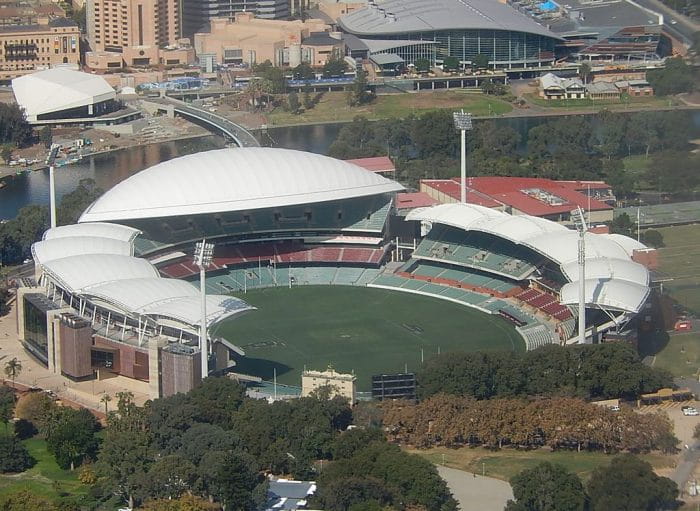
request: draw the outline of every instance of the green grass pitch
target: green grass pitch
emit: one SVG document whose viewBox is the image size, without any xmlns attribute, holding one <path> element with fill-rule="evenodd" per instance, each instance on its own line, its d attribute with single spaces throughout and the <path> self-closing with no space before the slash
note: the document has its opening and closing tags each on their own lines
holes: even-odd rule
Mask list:
<svg viewBox="0 0 700 511">
<path fill-rule="evenodd" d="M 421 362 L 421 348 L 426 359 L 439 351 L 514 350 L 523 351 L 525 347 L 522 339 L 512 326 L 504 320 L 445 300 L 380 289 L 344 286 L 303 286 L 291 288 L 267 288 L 236 295 L 260 309 L 224 323 L 213 334 L 224 337 L 245 350 L 246 356 L 240 359 L 236 371 L 259 376 L 270 381 L 275 367 L 280 384 L 300 385 L 302 368 L 323 370 L 331 363 L 336 370 L 343 372 L 355 371 L 359 391 L 368 391 L 371 384 L 371 375 L 376 374 L 419 370 Z"/>
</svg>

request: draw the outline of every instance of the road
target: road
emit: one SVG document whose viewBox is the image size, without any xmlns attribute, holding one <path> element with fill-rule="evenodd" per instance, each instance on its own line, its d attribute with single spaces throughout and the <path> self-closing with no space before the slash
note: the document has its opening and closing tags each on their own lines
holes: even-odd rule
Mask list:
<svg viewBox="0 0 700 511">
<path fill-rule="evenodd" d="M 700 25 L 683 15 L 673 10 L 666 6 L 658 0 L 634 0 L 641 6 L 661 14 L 664 16 L 664 26 L 665 30 L 675 37 L 687 43 L 691 43 L 693 39 L 693 34 L 700 30 Z M 676 21 L 676 23 L 672 25 L 671 20 Z"/>
<path fill-rule="evenodd" d="M 682 445 L 683 452 L 676 468 L 670 477 L 677 484 L 682 496 L 687 489 L 686 485 L 700 459 L 700 440 L 697 440 L 687 449 Z M 676 378 L 675 383 L 680 387 L 686 387 L 692 390 L 697 396 L 700 395 L 700 383 L 697 379 L 683 378 Z"/>
</svg>

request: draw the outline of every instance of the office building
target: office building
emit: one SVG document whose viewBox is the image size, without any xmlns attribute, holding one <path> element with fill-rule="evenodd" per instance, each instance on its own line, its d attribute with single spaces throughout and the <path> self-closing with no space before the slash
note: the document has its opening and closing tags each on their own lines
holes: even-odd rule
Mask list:
<svg viewBox="0 0 700 511">
<path fill-rule="evenodd" d="M 206 30 L 210 22 L 215 18 L 232 18 L 236 13 L 243 12 L 253 13 L 256 17 L 266 19 L 283 19 L 290 16 L 290 0 L 188 0 L 182 2 L 182 36 L 192 39 L 195 33 Z"/>
</svg>

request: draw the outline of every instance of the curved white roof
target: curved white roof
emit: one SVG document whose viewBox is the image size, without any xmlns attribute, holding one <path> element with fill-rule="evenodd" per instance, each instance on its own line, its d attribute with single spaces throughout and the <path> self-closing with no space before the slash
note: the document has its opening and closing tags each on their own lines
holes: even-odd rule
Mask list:
<svg viewBox="0 0 700 511">
<path fill-rule="evenodd" d="M 417 208 L 407 215 L 406 220 L 417 220 L 443 224 L 468 231 L 472 230 L 489 233 L 533 249 L 560 265 L 563 273 L 572 283 L 566 284 L 562 290 L 563 303 L 576 303 L 578 275 L 578 233 L 552 221 L 536 217 L 511 215 L 472 204 L 451 203 L 425 208 Z M 588 303 L 637 313 L 648 296 L 649 273 L 645 267 L 630 260 L 632 251 L 642 245 L 627 236 L 586 233 L 586 288 Z"/>
<path fill-rule="evenodd" d="M 81 254 L 48 261 L 42 265 L 43 270 L 48 274 L 62 287 L 72 293 L 83 293 L 90 287 L 117 280 L 141 278 L 160 278 L 158 271 L 149 261 L 127 255 L 105 254 Z"/>
<path fill-rule="evenodd" d="M 640 311 L 645 303 L 650 291 L 647 286 L 623 280 L 613 279 L 615 280 L 587 278 L 585 282 L 585 301 L 588 306 L 598 306 L 636 313 Z M 572 305 L 578 303 L 578 293 L 579 287 L 578 282 L 571 282 L 562 287 L 560 302 L 566 305 Z"/>
<path fill-rule="evenodd" d="M 402 190 L 401 185 L 353 164 L 316 154 L 285 149 L 269 148 L 233 148 L 192 154 L 161 163 L 142 171 L 119 183 L 88 207 L 81 217 L 79 222 L 107 221 L 211 213 L 296 205 L 374 195 Z"/>
<path fill-rule="evenodd" d="M 155 304 L 186 297 L 199 297 L 199 290 L 188 282 L 176 279 L 162 278 L 134 278 L 109 282 L 99 285 L 93 286 L 86 291 L 86 295 L 96 298 L 120 308 L 124 313 L 143 313 L 144 309 Z"/>
<path fill-rule="evenodd" d="M 37 242 L 32 245 L 32 252 L 33 258 L 36 264 L 44 265 L 51 261 L 77 255 L 92 254 L 109 254 L 129 256 L 133 254 L 133 245 L 129 242 L 116 239 L 101 237 L 79 236 L 69 236 L 67 237 L 49 239 Z"/>
<path fill-rule="evenodd" d="M 649 272 L 644 266 L 628 259 L 621 259 L 602 257 L 595 259 L 587 259 L 585 265 L 585 270 L 586 278 L 598 278 L 602 279 L 609 278 L 623 280 L 645 286 L 649 284 Z M 566 277 L 572 282 L 579 280 L 578 261 L 572 261 L 562 266 L 562 270 Z"/>
<path fill-rule="evenodd" d="M 633 254 L 634 250 L 642 250 L 648 248 L 646 245 L 628 236 L 620 234 L 602 234 L 601 236 L 605 237 L 614 241 L 622 247 L 627 253 L 631 257 Z"/>
<path fill-rule="evenodd" d="M 102 102 L 116 97 L 116 92 L 101 76 L 59 67 L 28 74 L 11 80 L 13 91 L 18 104 L 24 109 L 28 121 L 36 121 L 39 115 L 56 112 Z"/>
<path fill-rule="evenodd" d="M 184 323 L 197 326 L 201 324 L 200 309 L 200 297 L 184 297 L 173 300 L 156 303 L 144 308 L 142 312 L 145 315 L 171 318 Z M 207 295 L 207 327 L 233 316 L 257 309 L 240 299 L 224 295 Z"/>
<path fill-rule="evenodd" d="M 44 234 L 42 239 L 46 240 L 67 237 L 82 236 L 110 238 L 124 241 L 131 242 L 140 234 L 139 230 L 124 225 L 109 223 L 93 222 L 95 223 L 75 224 L 55 227 L 47 230 Z"/>
</svg>

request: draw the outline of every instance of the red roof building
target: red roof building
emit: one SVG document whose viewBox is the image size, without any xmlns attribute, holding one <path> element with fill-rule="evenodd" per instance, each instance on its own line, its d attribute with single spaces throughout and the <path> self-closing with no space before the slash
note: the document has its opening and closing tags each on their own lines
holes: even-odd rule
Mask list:
<svg viewBox="0 0 700 511">
<path fill-rule="evenodd" d="M 601 181 L 557 181 L 541 178 L 501 177 L 474 177 L 467 180 L 467 202 L 501 210 L 513 214 L 524 214 L 546 218 L 556 221 L 568 222 L 572 210 L 579 207 L 589 212 L 589 221 L 598 223 L 612 220 L 614 199 L 610 186 Z M 421 180 L 419 189 L 441 203 L 459 202 L 461 178 L 439 180 Z"/>
<path fill-rule="evenodd" d="M 429 207 L 437 204 L 439 202 L 426 193 L 422 192 L 413 192 L 411 193 L 397 193 L 396 198 L 396 209 L 401 210 L 412 209 L 420 207 Z"/>
<path fill-rule="evenodd" d="M 382 174 L 395 172 L 395 166 L 389 157 L 385 156 L 381 156 L 379 157 L 371 157 L 347 160 L 348 162 L 359 166 L 376 173 Z"/>
</svg>

